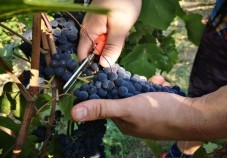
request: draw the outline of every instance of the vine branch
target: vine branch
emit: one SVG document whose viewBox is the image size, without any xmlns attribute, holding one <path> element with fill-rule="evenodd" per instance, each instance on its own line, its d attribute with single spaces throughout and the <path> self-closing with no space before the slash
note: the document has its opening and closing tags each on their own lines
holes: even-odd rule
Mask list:
<svg viewBox="0 0 227 158">
<path fill-rule="evenodd" d="M 30 86 L 29 90 L 32 96 L 36 97 L 39 93 L 39 73 L 40 51 L 41 31 L 41 15 L 42 14 L 38 13 L 33 16 L 33 37 L 32 50 L 31 67 L 31 71 Z M 32 100 L 34 101 L 27 101 L 26 104 L 27 104 L 23 118 L 21 126 L 19 132 L 16 142 L 16 144 L 14 148 L 12 157 L 14 158 L 18 158 L 20 156 L 25 139 L 28 133 L 29 128 L 33 114 L 33 112 L 35 108 L 36 100 Z"/>
</svg>

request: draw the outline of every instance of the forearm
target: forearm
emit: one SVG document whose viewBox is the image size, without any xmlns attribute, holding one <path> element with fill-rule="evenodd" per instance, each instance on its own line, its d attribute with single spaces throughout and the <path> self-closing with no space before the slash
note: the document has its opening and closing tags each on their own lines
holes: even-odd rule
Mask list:
<svg viewBox="0 0 227 158">
<path fill-rule="evenodd" d="M 227 120 L 227 102 L 225 101 L 227 96 L 227 87 L 223 87 L 215 92 L 205 96 L 197 98 L 184 98 L 174 95 L 170 96 L 166 95 L 167 97 L 161 95 L 153 96 L 158 103 L 157 104 L 162 106 L 157 106 L 158 108 L 153 107 L 153 113 L 158 114 L 163 113 L 163 115 L 153 116 L 154 122 L 154 129 L 151 130 L 152 134 L 151 137 L 159 139 L 164 139 L 187 140 L 207 140 L 220 138 L 227 137 L 227 133 L 226 132 L 227 128 L 226 124 Z M 173 107 L 165 107 L 170 105 Z"/>
</svg>

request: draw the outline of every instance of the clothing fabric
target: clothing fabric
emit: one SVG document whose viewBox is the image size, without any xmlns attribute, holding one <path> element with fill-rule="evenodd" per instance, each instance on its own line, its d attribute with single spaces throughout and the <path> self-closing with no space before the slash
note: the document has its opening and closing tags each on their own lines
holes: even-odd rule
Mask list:
<svg viewBox="0 0 227 158">
<path fill-rule="evenodd" d="M 198 97 L 210 93 L 227 84 L 227 37 L 227 33 L 226 28 L 222 27 L 222 29 L 217 29 L 220 25 L 227 26 L 227 1 L 221 0 L 217 0 L 215 8 L 218 8 L 218 10 L 213 10 L 211 18 L 205 28 L 204 32 L 202 36 L 201 42 L 196 55 L 193 65 L 190 77 L 188 95 L 190 97 Z M 220 20 L 215 26 L 214 21 Z M 219 18 L 223 16 L 226 18 Z"/>
<path fill-rule="evenodd" d="M 215 29 L 221 37 L 225 39 L 226 41 L 227 39 L 227 1 L 225 0 L 217 0 L 216 3 L 216 4 L 211 14 L 210 21 L 211 19 L 211 22 Z"/>
</svg>

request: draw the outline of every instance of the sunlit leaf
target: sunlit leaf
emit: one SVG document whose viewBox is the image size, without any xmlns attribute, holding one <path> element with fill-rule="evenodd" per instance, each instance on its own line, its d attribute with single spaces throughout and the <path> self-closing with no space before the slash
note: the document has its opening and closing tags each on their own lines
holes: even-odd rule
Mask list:
<svg viewBox="0 0 227 158">
<path fill-rule="evenodd" d="M 80 5 L 78 4 L 74 4 L 70 1 L 54 0 L 42 0 L 42 2 L 35 0 L 12 0 L 8 1 L 0 2 L 0 19 L 4 19 L 12 17 L 16 15 L 28 14 L 30 13 L 44 11 L 50 12 L 50 11 L 54 12 L 59 11 L 89 11 L 93 12 L 102 13 L 104 14 L 108 12 L 108 10 L 106 9 L 94 7 Z"/>
<path fill-rule="evenodd" d="M 202 15 L 198 14 L 188 14 L 190 15 L 186 15 L 183 17 L 184 23 L 185 21 L 185 26 L 187 30 L 188 39 L 194 43 L 195 45 L 199 45 L 202 35 L 204 29 L 204 25 L 201 23 L 202 17 Z"/>
<path fill-rule="evenodd" d="M 175 16 L 176 11 L 179 7 L 179 3 L 178 0 L 143 0 L 142 10 L 141 11 L 140 18 L 145 24 L 150 25 L 156 28 L 164 30 L 167 29 L 167 28 L 173 20 Z"/>
</svg>

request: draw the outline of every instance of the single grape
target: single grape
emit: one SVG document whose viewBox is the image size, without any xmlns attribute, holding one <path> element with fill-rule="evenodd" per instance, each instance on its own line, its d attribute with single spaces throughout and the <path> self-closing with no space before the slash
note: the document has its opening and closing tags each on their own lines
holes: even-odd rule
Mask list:
<svg viewBox="0 0 227 158">
<path fill-rule="evenodd" d="M 54 69 L 50 67 L 46 67 L 45 70 L 45 74 L 50 77 L 51 76 L 55 75 L 54 74 Z"/>
<path fill-rule="evenodd" d="M 50 65 L 52 68 L 57 68 L 58 66 L 58 61 L 56 60 L 51 60 Z"/>
<path fill-rule="evenodd" d="M 64 68 L 60 67 L 58 67 L 54 69 L 54 72 L 56 76 L 61 77 L 64 75 Z"/>
<path fill-rule="evenodd" d="M 72 72 L 64 71 L 63 78 L 64 81 L 68 81 L 72 76 L 74 74 L 70 73 Z"/>
</svg>

